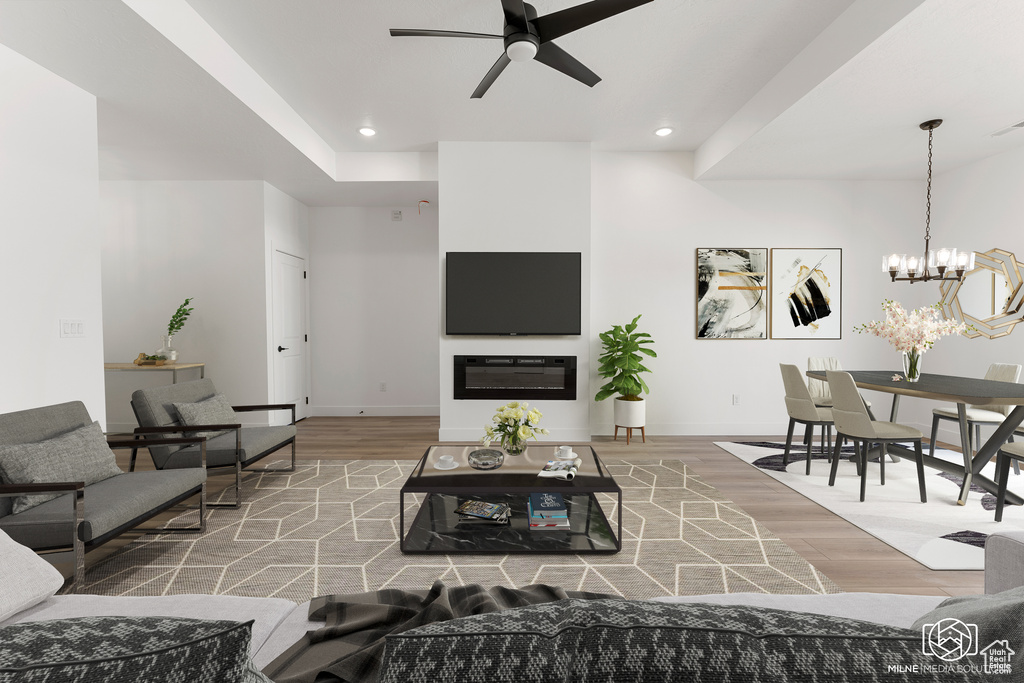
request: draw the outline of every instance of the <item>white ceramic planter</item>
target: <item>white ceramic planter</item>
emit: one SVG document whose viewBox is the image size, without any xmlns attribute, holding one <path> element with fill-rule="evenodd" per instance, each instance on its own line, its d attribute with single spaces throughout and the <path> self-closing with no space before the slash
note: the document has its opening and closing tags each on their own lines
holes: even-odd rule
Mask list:
<svg viewBox="0 0 1024 683">
<path fill-rule="evenodd" d="M 614 425 L 621 427 L 636 428 L 645 426 L 645 419 L 646 415 L 645 407 L 646 403 L 644 400 L 634 401 L 627 401 L 618 396 L 614 401 Z"/>
</svg>

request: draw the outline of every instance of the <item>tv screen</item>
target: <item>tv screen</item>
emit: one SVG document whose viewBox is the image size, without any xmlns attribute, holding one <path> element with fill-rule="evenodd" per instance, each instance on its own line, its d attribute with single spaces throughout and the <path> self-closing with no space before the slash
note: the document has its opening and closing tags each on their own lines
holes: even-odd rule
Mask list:
<svg viewBox="0 0 1024 683">
<path fill-rule="evenodd" d="M 446 335 L 581 335 L 581 254 L 568 252 L 448 252 L 446 256 Z"/>
</svg>

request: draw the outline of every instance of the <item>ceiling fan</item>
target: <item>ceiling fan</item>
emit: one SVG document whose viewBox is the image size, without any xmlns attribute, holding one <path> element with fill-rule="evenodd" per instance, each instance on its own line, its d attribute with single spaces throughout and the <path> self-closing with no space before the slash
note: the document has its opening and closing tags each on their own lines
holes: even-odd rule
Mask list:
<svg viewBox="0 0 1024 683">
<path fill-rule="evenodd" d="M 511 61 L 527 61 L 534 59 L 591 87 L 601 80 L 595 73 L 550 41 L 653 0 L 596 0 L 538 17 L 534 7 L 522 0 L 500 0 L 504 13 L 505 25 L 503 35 L 442 30 L 412 29 L 390 29 L 391 36 L 446 37 L 488 39 L 503 39 L 505 50 L 484 77 L 471 97 L 480 99 Z"/>
</svg>

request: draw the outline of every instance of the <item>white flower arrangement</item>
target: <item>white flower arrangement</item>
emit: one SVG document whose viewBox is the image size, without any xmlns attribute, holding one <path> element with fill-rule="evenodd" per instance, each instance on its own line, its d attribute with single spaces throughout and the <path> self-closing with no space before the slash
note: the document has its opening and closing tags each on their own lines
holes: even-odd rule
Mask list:
<svg viewBox="0 0 1024 683">
<path fill-rule="evenodd" d="M 941 307 L 937 304 L 912 310 L 908 313 L 898 302 L 887 300 L 881 305 L 887 316 L 884 321 L 871 321 L 853 329 L 859 333 L 869 333 L 886 340 L 898 351 L 918 356 L 931 348 L 939 338 L 949 335 L 960 335 L 967 329 L 967 325 L 940 317 Z"/>
<path fill-rule="evenodd" d="M 525 447 L 525 441 L 531 438 L 536 439 L 538 434 L 547 435 L 549 430 L 536 427 L 543 415 L 540 411 L 535 408 L 527 410 L 529 403 L 514 401 L 498 408 L 492 419 L 493 424 L 485 427 L 485 434 L 480 441 L 487 447 L 493 441 L 500 441 L 505 449 L 511 453 L 520 453 Z"/>
</svg>

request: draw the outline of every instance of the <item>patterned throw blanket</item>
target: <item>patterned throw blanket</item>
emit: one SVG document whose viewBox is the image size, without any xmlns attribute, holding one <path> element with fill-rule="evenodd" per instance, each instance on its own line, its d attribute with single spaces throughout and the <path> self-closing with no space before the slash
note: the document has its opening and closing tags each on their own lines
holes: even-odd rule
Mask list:
<svg viewBox="0 0 1024 683">
<path fill-rule="evenodd" d="M 584 599 L 608 599 L 616 596 L 566 590 L 541 584 L 514 589 L 499 586 L 487 589 L 479 585 L 448 587 L 438 580 L 429 591 L 384 590 L 355 594 L 317 597 L 310 603 L 310 620 L 326 620 L 325 627 L 309 632 L 262 671 L 276 683 L 373 683 L 377 681 L 384 649 L 385 636 L 406 631 L 426 624 L 571 598 Z"/>
</svg>

